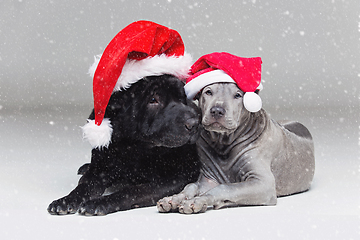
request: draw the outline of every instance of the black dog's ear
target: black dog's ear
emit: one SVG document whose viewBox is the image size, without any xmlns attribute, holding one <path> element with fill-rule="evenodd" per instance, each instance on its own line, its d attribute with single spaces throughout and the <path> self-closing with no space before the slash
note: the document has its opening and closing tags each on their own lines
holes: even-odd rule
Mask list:
<svg viewBox="0 0 360 240">
<path fill-rule="evenodd" d="M 95 117 L 94 108 L 91 113 L 88 118 L 88 119 L 93 120 L 95 120 Z"/>
<path fill-rule="evenodd" d="M 124 106 L 128 103 L 125 101 L 129 100 L 125 97 L 127 96 L 122 96 L 118 93 L 116 91 L 111 97 L 109 101 L 106 109 L 104 118 L 113 118 L 117 114 L 123 110 L 125 111 L 127 108 Z M 95 118 L 94 108 L 91 113 L 87 119 L 94 120 Z"/>
<path fill-rule="evenodd" d="M 112 119 L 117 117 L 120 113 L 120 115 L 125 113 L 131 105 L 131 104 L 128 102 L 132 100 L 130 98 L 128 95 L 130 94 L 125 94 L 122 92 L 114 92 L 109 100 L 106 110 L 104 118 L 108 118 Z"/>
</svg>

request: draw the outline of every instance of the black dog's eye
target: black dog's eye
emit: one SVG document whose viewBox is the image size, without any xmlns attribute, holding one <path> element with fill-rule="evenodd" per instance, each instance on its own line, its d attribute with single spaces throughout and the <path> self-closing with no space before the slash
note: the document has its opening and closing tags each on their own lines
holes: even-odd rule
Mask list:
<svg viewBox="0 0 360 240">
<path fill-rule="evenodd" d="M 212 96 L 212 91 L 211 90 L 207 90 L 206 92 L 205 90 L 205 94 L 209 96 Z"/>
<path fill-rule="evenodd" d="M 149 104 L 154 105 L 155 105 L 160 103 L 160 99 L 158 95 L 156 94 L 150 99 Z"/>
<path fill-rule="evenodd" d="M 150 104 L 154 104 L 158 103 L 157 99 L 154 97 L 149 101 Z"/>
<path fill-rule="evenodd" d="M 243 96 L 239 93 L 236 93 L 234 96 L 235 99 L 238 99 L 242 97 Z"/>
</svg>

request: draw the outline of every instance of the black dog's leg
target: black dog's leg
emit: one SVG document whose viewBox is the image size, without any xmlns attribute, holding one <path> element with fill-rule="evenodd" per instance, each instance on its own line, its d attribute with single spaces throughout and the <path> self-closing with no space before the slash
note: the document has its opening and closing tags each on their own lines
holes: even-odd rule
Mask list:
<svg viewBox="0 0 360 240">
<path fill-rule="evenodd" d="M 72 214 L 77 212 L 79 207 L 81 203 L 100 196 L 103 194 L 107 186 L 106 184 L 110 184 L 114 180 L 106 178 L 107 174 L 105 173 L 106 169 L 100 165 L 104 163 L 105 159 L 108 157 L 108 153 L 104 151 L 100 151 L 94 148 L 92 152 L 92 157 L 91 164 L 86 165 L 86 170 L 82 172 L 84 174 L 80 179 L 77 187 L 66 196 L 52 202 L 47 209 L 49 213 L 55 215 L 59 215 Z"/>
<path fill-rule="evenodd" d="M 113 194 L 90 200 L 82 203 L 79 209 L 79 213 L 83 215 L 104 215 L 115 212 L 127 210 L 135 208 L 144 207 L 155 206 L 157 201 L 162 198 L 166 196 L 172 195 L 179 192 L 186 184 L 186 182 L 178 182 L 177 184 L 170 180 L 168 183 L 153 182 L 145 184 L 124 187 Z"/>
<path fill-rule="evenodd" d="M 47 209 L 50 214 L 57 215 L 73 214 L 76 213 L 81 203 L 88 200 L 102 195 L 105 189 L 105 188 L 101 182 L 93 176 L 88 176 L 91 174 L 85 174 L 80 180 L 78 186 L 66 196 L 52 202 Z"/>
<path fill-rule="evenodd" d="M 80 167 L 77 172 L 78 175 L 84 175 L 89 168 L 90 167 L 90 163 L 86 163 Z"/>
</svg>

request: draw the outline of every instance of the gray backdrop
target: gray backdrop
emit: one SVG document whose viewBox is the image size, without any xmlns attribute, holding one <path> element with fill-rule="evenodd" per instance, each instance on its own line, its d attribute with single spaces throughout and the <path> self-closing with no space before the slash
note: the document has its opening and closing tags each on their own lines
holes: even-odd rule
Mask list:
<svg viewBox="0 0 360 240">
<path fill-rule="evenodd" d="M 263 71 L 264 89 L 262 96 L 265 108 L 270 106 L 294 108 L 298 106 L 345 106 L 346 111 L 359 105 L 360 54 L 360 5 L 358 0 L 288 0 L 284 1 L 264 0 L 193 1 L 179 0 L 137 1 L 131 0 L 106 0 L 102 1 L 68 0 L 57 1 L 45 0 L 0 0 L 0 109 L 16 107 L 66 105 L 84 104 L 92 108 L 92 80 L 87 74 L 88 67 L 92 64 L 94 55 L 101 53 L 115 34 L 131 22 L 142 19 L 151 20 L 177 30 L 183 38 L 186 48 L 195 60 L 204 54 L 216 51 L 226 51 L 241 56 L 260 56 L 263 60 Z"/>
</svg>

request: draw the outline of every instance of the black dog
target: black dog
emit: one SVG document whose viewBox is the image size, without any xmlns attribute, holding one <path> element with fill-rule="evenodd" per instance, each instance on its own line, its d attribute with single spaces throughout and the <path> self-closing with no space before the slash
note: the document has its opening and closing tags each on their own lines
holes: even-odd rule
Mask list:
<svg viewBox="0 0 360 240">
<path fill-rule="evenodd" d="M 106 109 L 105 117 L 111 119 L 113 130 L 111 141 L 108 147 L 92 149 L 91 163 L 78 169 L 83 175 L 79 181 L 78 186 L 68 195 L 52 202 L 47 209 L 50 214 L 60 215 L 78 213 L 85 215 L 103 215 L 118 211 L 131 209 L 137 207 L 143 207 L 156 205 L 156 201 L 162 198 L 180 192 L 186 184 L 196 181 L 199 174 L 196 151 L 194 143 L 197 137 L 197 130 L 199 122 L 199 114 L 196 109 L 188 104 L 183 88 L 183 83 L 176 77 L 169 75 L 146 77 L 135 83 L 125 91 L 114 92 Z M 117 190 L 108 195 L 104 194 L 106 190 L 115 188 Z M 94 111 L 89 117 L 94 120 Z"/>
</svg>

